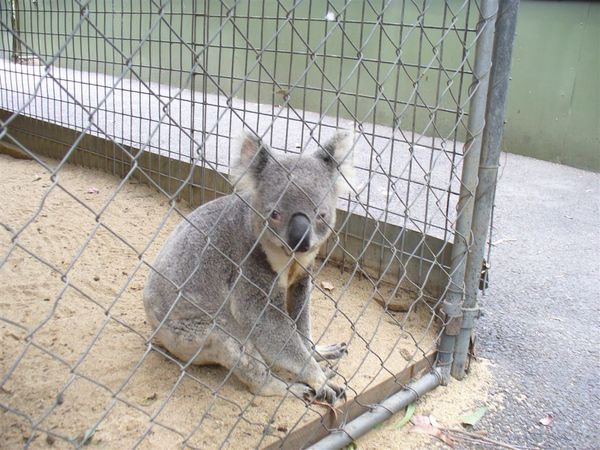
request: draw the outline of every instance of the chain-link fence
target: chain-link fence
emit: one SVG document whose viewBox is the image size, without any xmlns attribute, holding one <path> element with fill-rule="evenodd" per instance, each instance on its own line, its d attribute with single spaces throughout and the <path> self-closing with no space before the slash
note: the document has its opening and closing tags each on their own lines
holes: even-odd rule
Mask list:
<svg viewBox="0 0 600 450">
<path fill-rule="evenodd" d="M 517 2 L 484 0 L 408 1 L 208 1 L 154 0 L 147 2 L 13 0 L 3 2 L 0 14 L 0 161 L 1 195 L 0 430 L 7 447 L 79 447 L 93 442 L 106 448 L 309 447 L 341 447 L 431 389 L 465 373 L 472 330 L 478 314 L 477 291 L 487 283 L 487 267 L 482 265 L 494 191 Z"/>
</svg>

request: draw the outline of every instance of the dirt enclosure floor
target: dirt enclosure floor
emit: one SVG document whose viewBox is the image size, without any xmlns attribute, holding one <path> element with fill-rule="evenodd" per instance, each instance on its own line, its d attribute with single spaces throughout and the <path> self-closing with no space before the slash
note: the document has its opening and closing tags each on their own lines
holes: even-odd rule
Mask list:
<svg viewBox="0 0 600 450">
<path fill-rule="evenodd" d="M 141 296 L 148 269 L 162 243 L 180 219 L 162 194 L 136 182 L 125 182 L 101 172 L 65 164 L 55 182 L 50 179 L 50 173 L 36 162 L 0 155 L 0 258 L 0 364 L 0 432 L 3 448 L 18 448 L 28 443 L 31 448 L 70 448 L 89 435 L 94 448 L 175 448 L 185 445 L 202 448 L 265 446 L 309 421 L 329 413 L 327 407 L 306 404 L 291 396 L 285 399 L 253 396 L 223 369 L 216 367 L 190 367 L 182 370 L 179 364 L 154 350 L 147 342 L 151 331 L 145 319 Z M 350 275 L 328 266 L 318 274 L 317 283 L 328 282 L 334 286 L 328 293 L 315 289 L 313 293 L 313 334 L 322 343 L 349 341 L 349 354 L 341 360 L 335 382 L 347 385 L 349 398 L 389 377 L 434 348 L 437 330 L 428 307 L 423 305 L 408 313 L 385 314 L 373 298 L 373 286 L 368 279 L 355 277 L 345 291 Z M 182 202 L 176 206 L 183 213 L 189 212 Z M 11 239 L 20 230 L 15 247 Z M 48 159 L 49 167 L 58 163 Z"/>
</svg>

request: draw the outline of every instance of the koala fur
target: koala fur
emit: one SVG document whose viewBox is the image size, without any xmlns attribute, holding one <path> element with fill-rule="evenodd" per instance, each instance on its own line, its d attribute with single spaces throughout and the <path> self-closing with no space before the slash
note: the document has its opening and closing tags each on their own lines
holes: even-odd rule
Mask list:
<svg viewBox="0 0 600 450">
<path fill-rule="evenodd" d="M 346 343 L 315 347 L 311 336 L 310 313 L 311 268 L 320 246 L 325 242 L 335 225 L 337 197 L 341 183 L 351 167 L 351 151 L 354 144 L 354 133 L 340 130 L 329 142 L 312 154 L 273 156 L 272 151 L 257 138 L 246 133 L 240 144 L 240 159 L 235 172 L 236 192 L 208 203 L 193 211 L 173 232 L 158 255 L 146 282 L 143 299 L 148 318 L 155 331 L 155 340 L 179 359 L 195 364 L 218 364 L 230 370 L 254 393 L 267 396 L 284 395 L 288 390 L 301 398 L 323 400 L 333 403 L 345 392 L 330 382 L 318 362 L 324 359 L 339 359 L 346 351 Z M 289 384 L 273 372 L 283 372 L 292 376 L 293 383 Z"/>
</svg>

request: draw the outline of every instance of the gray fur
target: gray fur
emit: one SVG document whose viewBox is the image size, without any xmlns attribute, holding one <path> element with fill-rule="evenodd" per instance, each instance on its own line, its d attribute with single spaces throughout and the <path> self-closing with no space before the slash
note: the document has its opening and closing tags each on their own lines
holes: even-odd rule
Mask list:
<svg viewBox="0 0 600 450">
<path fill-rule="evenodd" d="M 155 340 L 179 359 L 197 364 L 219 364 L 231 370 L 252 392 L 263 395 L 284 395 L 288 390 L 301 397 L 334 402 L 344 391 L 332 384 L 317 361 L 340 358 L 346 351 L 345 343 L 313 347 L 310 326 L 310 269 L 320 246 L 325 242 L 335 224 L 335 209 L 341 171 L 346 177 L 351 164 L 351 150 L 354 143 L 353 133 L 340 131 L 316 153 L 274 157 L 271 150 L 254 137 L 247 135 L 240 142 L 240 158 L 234 182 L 237 192 L 208 203 L 192 212 L 173 232 L 157 257 L 144 289 L 144 305 L 151 325 L 157 329 Z M 289 224 L 293 214 L 302 214 L 310 220 L 304 234 L 309 246 L 307 252 L 292 252 Z M 290 386 L 272 372 L 292 374 L 294 381 Z"/>
</svg>

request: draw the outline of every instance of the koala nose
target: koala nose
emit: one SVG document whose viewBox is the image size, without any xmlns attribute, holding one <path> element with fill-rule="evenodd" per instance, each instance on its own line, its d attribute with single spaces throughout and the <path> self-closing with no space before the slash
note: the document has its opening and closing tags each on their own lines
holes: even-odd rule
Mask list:
<svg viewBox="0 0 600 450">
<path fill-rule="evenodd" d="M 307 216 L 301 213 L 297 213 L 292 216 L 288 230 L 288 244 L 294 251 L 301 252 L 305 252 L 309 249 L 310 233 L 311 228 L 309 220 Z"/>
</svg>

